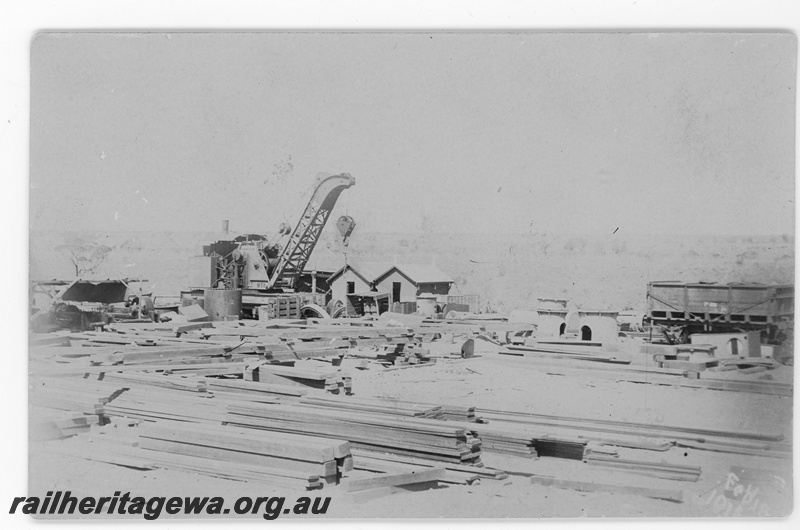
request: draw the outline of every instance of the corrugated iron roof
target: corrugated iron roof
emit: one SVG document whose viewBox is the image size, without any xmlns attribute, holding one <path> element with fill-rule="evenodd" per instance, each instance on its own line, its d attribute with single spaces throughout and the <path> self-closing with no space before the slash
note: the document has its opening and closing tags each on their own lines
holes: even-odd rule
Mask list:
<svg viewBox="0 0 800 530">
<path fill-rule="evenodd" d="M 407 277 L 416 284 L 425 283 L 455 283 L 454 280 L 445 273 L 433 265 L 405 264 L 398 264 L 391 267 L 376 278 L 376 282 L 384 278 L 394 270 L 396 270 Z"/>
<path fill-rule="evenodd" d="M 390 262 L 379 261 L 371 262 L 357 262 L 348 263 L 347 266 L 341 268 L 332 275 L 329 281 L 333 281 L 344 273 L 346 267 L 348 268 L 364 279 L 368 283 L 372 281 L 384 272 L 385 272 L 394 265 Z"/>
</svg>

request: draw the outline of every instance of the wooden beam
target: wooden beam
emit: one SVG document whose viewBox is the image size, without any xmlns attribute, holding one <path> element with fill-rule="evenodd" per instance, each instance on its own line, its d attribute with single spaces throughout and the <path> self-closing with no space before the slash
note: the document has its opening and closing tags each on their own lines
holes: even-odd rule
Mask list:
<svg viewBox="0 0 800 530">
<path fill-rule="evenodd" d="M 430 481 L 437 480 L 445 477 L 445 470 L 442 466 L 421 471 L 396 474 L 381 474 L 373 477 L 360 479 L 351 478 L 343 479 L 341 484 L 347 492 L 351 492 L 374 488 L 390 486 L 398 486 Z"/>
<path fill-rule="evenodd" d="M 616 494 L 624 494 L 633 495 L 681 503 L 683 502 L 683 490 L 677 490 L 661 489 L 646 487 L 641 487 L 611 484 L 557 479 L 552 477 L 540 476 L 531 476 L 531 482 L 535 484 L 563 489 L 567 489 L 584 492 L 602 492 Z"/>
</svg>

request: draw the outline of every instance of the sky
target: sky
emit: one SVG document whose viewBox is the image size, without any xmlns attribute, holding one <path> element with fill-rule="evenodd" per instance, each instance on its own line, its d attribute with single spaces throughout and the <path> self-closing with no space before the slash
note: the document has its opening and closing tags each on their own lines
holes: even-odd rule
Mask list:
<svg viewBox="0 0 800 530">
<path fill-rule="evenodd" d="M 296 223 L 308 198 L 316 174 L 350 172 L 357 184 L 342 193 L 334 215 L 349 214 L 367 232 L 508 233 L 600 233 L 782 234 L 794 232 L 795 105 L 797 40 L 791 33 L 256 33 L 182 33 L 118 34 L 41 33 L 31 46 L 31 125 L 30 230 L 217 230 L 224 218 L 236 232 L 273 233 L 281 222 Z"/>
</svg>

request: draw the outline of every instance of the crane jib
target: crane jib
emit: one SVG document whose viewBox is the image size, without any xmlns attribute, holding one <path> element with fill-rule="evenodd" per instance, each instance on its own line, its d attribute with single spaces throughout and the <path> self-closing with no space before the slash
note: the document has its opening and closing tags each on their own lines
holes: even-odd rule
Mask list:
<svg viewBox="0 0 800 530">
<path fill-rule="evenodd" d="M 341 192 L 355 184 L 355 179 L 346 172 L 338 175 L 321 178 L 318 182 L 305 210 L 278 259 L 278 263 L 271 275 L 269 283 L 269 288 L 277 286 L 292 288 L 305 267 L 331 212 Z"/>
</svg>

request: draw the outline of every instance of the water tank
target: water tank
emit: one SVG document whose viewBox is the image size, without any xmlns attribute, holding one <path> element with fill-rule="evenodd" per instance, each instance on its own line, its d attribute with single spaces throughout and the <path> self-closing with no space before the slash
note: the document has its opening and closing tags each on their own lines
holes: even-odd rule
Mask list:
<svg viewBox="0 0 800 530">
<path fill-rule="evenodd" d="M 220 289 L 210 288 L 204 290 L 204 302 L 203 307 L 211 321 L 237 320 L 241 318 L 242 302 L 242 289 Z"/>
</svg>

